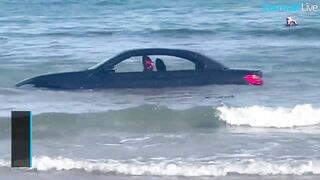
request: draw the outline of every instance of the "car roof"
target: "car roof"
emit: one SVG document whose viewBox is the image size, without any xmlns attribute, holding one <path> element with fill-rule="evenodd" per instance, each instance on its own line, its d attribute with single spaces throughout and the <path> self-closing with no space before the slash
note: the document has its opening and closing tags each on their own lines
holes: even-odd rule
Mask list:
<svg viewBox="0 0 320 180">
<path fill-rule="evenodd" d="M 131 57 L 137 56 L 152 55 L 163 55 L 179 57 L 190 61 L 197 65 L 199 65 L 205 68 L 206 69 L 226 69 L 227 67 L 215 61 L 210 58 L 199 53 L 188 50 L 177 49 L 159 48 L 146 48 L 142 49 L 134 49 L 125 51 L 113 57 L 102 63 L 99 63 L 99 66 L 96 66 L 96 68 L 111 69 L 113 69 L 115 65 Z"/>
</svg>

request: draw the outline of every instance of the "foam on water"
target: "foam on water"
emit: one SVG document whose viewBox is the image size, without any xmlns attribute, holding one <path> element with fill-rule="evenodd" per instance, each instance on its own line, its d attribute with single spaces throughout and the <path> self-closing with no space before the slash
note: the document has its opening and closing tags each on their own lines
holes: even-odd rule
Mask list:
<svg viewBox="0 0 320 180">
<path fill-rule="evenodd" d="M 252 0 L 242 2 L 209 0 L 199 1 L 151 1 L 131 0 L 124 1 L 104 0 L 77 1 L 73 0 L 37 1 L 5 0 L 0 2 L 0 138 L 0 179 L 14 179 L 17 171 L 9 169 L 10 135 L 10 110 L 32 110 L 34 115 L 33 127 L 35 153 L 47 156 L 35 157 L 32 172 L 43 179 L 53 179 L 57 171 L 70 171 L 84 179 L 96 179 L 95 172 L 103 174 L 145 175 L 174 176 L 222 176 L 233 173 L 255 175 L 283 175 L 320 174 L 320 161 L 317 151 L 319 144 L 320 105 L 317 100 L 320 95 L 319 62 L 318 53 L 320 45 L 319 37 L 320 19 L 317 13 L 297 13 L 294 18 L 298 20 L 300 26 L 287 28 L 284 24 L 286 16 L 294 16 L 287 13 L 265 13 L 262 8 L 263 2 Z M 265 85 L 260 87 L 229 85 L 223 86 L 217 85 L 201 87 L 142 90 L 52 91 L 12 87 L 21 80 L 45 73 L 75 71 L 87 68 L 125 50 L 145 47 L 158 47 L 187 49 L 202 53 L 232 68 L 249 69 L 258 69 L 264 72 Z M 219 158 L 193 161 L 187 159 L 193 157 L 211 157 L 212 155 Z M 29 174 L 22 170 L 21 177 L 26 180 L 30 180 Z M 73 176 L 64 176 L 56 179 L 80 179 Z M 166 138 L 164 134 L 173 134 L 181 138 Z M 267 128 L 236 127 L 239 125 L 248 125 L 254 127 L 277 127 Z M 280 129 L 297 126 L 313 126 L 304 128 Z M 251 154 L 250 158 L 237 155 L 239 153 Z M 182 68 L 182 65 L 172 62 L 172 67 Z M 136 70 L 129 62 L 127 70 Z M 89 160 L 88 157 L 95 159 L 105 158 L 110 160 Z M 173 159 L 150 159 L 150 158 L 165 157 Z M 132 160 L 138 156 L 143 159 Z M 220 156 L 224 152 L 228 157 Z"/>
<path fill-rule="evenodd" d="M 136 160 L 127 161 L 113 160 L 76 160 L 69 158 L 60 157 L 54 158 L 43 156 L 41 157 L 33 157 L 33 169 L 40 171 L 56 170 L 58 171 L 81 170 L 89 172 L 96 172 L 117 174 L 143 176 L 141 175 L 164 176 L 191 176 L 195 177 L 204 176 L 225 176 L 229 174 L 266 175 L 295 175 L 316 174 L 320 174 L 320 161 L 314 160 L 309 160 L 296 163 L 291 163 L 290 161 L 284 162 L 276 162 L 274 161 L 270 162 L 263 160 L 258 160 L 250 159 L 232 162 L 227 160 L 223 161 L 212 161 L 204 163 L 200 163 L 176 161 L 173 160 L 169 161 L 164 160 L 147 162 L 143 162 Z M 8 166 L 9 162 L 0 161 L 0 166 Z"/>
<path fill-rule="evenodd" d="M 5 159 L 0 159 L 0 166 L 5 167 L 7 167 L 11 165 L 10 161 L 4 160 Z"/>
<path fill-rule="evenodd" d="M 231 106 L 220 106 L 216 107 L 206 106 L 187 107 L 182 109 L 175 107 L 164 105 L 160 106 L 156 105 L 136 105 L 136 107 L 129 107 L 130 104 L 122 106 L 112 106 L 112 104 L 92 104 L 77 102 L 69 102 L 70 108 L 61 108 L 67 104 L 60 103 L 59 106 L 48 104 L 45 109 L 40 105 L 34 113 L 35 115 L 34 127 L 36 132 L 41 127 L 55 131 L 69 123 L 75 124 L 71 128 L 81 130 L 87 127 L 104 128 L 105 130 L 120 129 L 125 131 L 139 129 L 148 127 L 149 130 L 153 129 L 172 130 L 208 127 L 214 128 L 225 127 L 225 124 L 236 126 L 243 126 L 277 128 L 289 128 L 309 126 L 315 126 L 320 124 L 320 109 L 310 104 L 303 104 L 297 105 L 291 108 L 279 106 L 271 107 L 258 105 L 237 107 Z M 9 109 L 4 109 L 0 112 L 0 116 L 9 116 Z M 54 124 L 51 123 L 52 119 L 56 119 Z M 36 107 L 37 103 L 32 105 Z M 89 121 L 86 119 L 92 119 Z"/>
<path fill-rule="evenodd" d="M 224 106 L 216 108 L 222 113 L 219 116 L 221 121 L 225 121 L 227 123 L 231 125 L 248 125 L 254 127 L 268 127 L 285 128 L 289 128 L 299 126 L 307 126 L 316 125 L 320 123 L 320 109 L 316 108 L 309 104 L 303 104 L 301 105 L 297 105 L 293 108 L 275 107 L 266 107 L 257 105 L 253 106 L 245 107 L 230 107 Z"/>
</svg>

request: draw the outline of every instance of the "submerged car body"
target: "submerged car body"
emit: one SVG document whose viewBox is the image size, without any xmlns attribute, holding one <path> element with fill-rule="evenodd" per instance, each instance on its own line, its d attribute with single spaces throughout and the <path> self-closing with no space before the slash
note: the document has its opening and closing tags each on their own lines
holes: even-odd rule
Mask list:
<svg viewBox="0 0 320 180">
<path fill-rule="evenodd" d="M 86 70 L 73 72 L 59 73 L 50 74 L 37 76 L 23 81 L 17 84 L 16 86 L 30 85 L 37 87 L 55 89 L 91 89 L 114 88 L 151 88 L 168 87 L 191 86 L 197 86 L 213 84 L 236 84 L 263 85 L 262 72 L 258 70 L 253 70 L 231 69 L 201 54 L 192 51 L 176 49 L 152 48 L 146 49 L 138 49 L 125 51 L 117 55 Z M 155 56 L 153 55 L 166 56 L 174 56 L 194 63 L 195 67 L 193 70 L 158 71 L 148 72 L 116 72 L 114 69 L 115 65 L 132 57 L 141 56 Z"/>
</svg>

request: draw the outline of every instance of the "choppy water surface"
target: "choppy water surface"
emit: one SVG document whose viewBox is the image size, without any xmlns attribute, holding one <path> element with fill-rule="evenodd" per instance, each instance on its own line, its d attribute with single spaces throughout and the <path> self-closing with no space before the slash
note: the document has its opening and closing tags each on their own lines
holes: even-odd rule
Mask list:
<svg viewBox="0 0 320 180">
<path fill-rule="evenodd" d="M 148 179 L 172 178 L 217 179 L 231 178 L 236 179 L 289 179 L 293 178 L 310 179 L 319 178 L 320 166 L 319 148 L 320 120 L 319 98 L 320 94 L 319 65 L 319 38 L 320 32 L 319 15 L 315 13 L 307 13 L 263 12 L 260 1 L 183 1 L 141 1 L 137 0 L 115 1 L 109 0 L 71 1 L 54 0 L 46 1 L 12 1 L 6 0 L 0 3 L 0 174 L 5 180 L 10 177 L 29 179 L 71 179 L 125 179 L 129 178 Z M 57 72 L 85 69 L 126 49 L 161 47 L 188 49 L 203 53 L 230 67 L 238 68 L 259 69 L 264 72 L 265 85 L 261 87 L 241 86 L 234 85 L 154 89 L 95 90 L 85 91 L 54 91 L 39 89 L 17 89 L 12 86 L 22 80 L 42 73 Z M 33 165 L 32 170 L 10 169 L 10 123 L 9 119 L 11 110 L 32 110 L 34 115 L 34 142 Z M 301 25 L 289 28 L 283 25 L 287 16 L 294 16 Z M 128 71 L 139 66 L 130 61 L 122 66 Z M 171 66 L 182 69 L 185 65 L 173 60 Z"/>
</svg>

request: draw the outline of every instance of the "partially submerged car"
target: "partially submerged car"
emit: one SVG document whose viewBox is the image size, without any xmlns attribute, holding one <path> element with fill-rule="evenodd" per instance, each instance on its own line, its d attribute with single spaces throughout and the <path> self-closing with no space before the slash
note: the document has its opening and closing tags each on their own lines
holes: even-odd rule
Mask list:
<svg viewBox="0 0 320 180">
<path fill-rule="evenodd" d="M 235 84 L 258 85 L 263 85 L 262 72 L 258 70 L 231 69 L 217 62 L 206 56 L 192 51 L 176 49 L 152 48 L 148 48 L 146 49 L 137 49 L 125 51 L 115 56 L 88 69 L 82 71 L 48 74 L 38 76 L 28 79 L 16 84 L 17 87 L 25 85 L 30 85 L 37 87 L 55 89 L 91 89 L 114 88 L 152 88 L 169 87 L 192 86 L 199 86 L 213 84 Z M 175 70 L 171 71 L 166 69 L 166 66 L 161 59 L 157 59 L 156 64 L 156 70 L 135 72 L 118 72 L 114 69 L 116 65 L 132 57 L 141 57 L 141 59 L 147 56 L 170 56 L 177 57 L 184 60 L 192 62 L 194 65 L 194 69 L 188 70 Z"/>
</svg>

